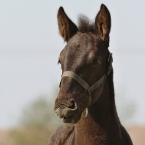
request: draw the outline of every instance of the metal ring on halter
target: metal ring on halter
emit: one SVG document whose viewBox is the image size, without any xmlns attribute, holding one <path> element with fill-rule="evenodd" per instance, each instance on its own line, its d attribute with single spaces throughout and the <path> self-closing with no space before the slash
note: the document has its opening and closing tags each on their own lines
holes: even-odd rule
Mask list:
<svg viewBox="0 0 145 145">
<path fill-rule="evenodd" d="M 88 115 L 88 108 L 86 108 L 85 111 L 85 115 L 82 115 L 85 119 Z"/>
</svg>

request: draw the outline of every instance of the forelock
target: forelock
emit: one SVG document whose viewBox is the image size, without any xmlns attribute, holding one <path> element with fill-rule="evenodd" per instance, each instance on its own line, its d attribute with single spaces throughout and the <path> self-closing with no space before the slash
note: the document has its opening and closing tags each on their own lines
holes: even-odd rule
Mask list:
<svg viewBox="0 0 145 145">
<path fill-rule="evenodd" d="M 78 27 L 79 31 L 83 33 L 87 33 L 92 32 L 90 33 L 95 33 L 95 24 L 91 21 L 84 15 L 79 15 L 78 20 Z"/>
</svg>

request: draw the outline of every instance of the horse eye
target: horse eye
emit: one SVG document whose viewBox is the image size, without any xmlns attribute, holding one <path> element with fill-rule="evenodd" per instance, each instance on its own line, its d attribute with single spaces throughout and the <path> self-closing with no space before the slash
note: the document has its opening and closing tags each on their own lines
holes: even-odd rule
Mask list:
<svg viewBox="0 0 145 145">
<path fill-rule="evenodd" d="M 93 61 L 94 66 L 95 65 L 97 65 L 101 64 L 101 62 L 100 58 L 95 58 Z"/>
</svg>

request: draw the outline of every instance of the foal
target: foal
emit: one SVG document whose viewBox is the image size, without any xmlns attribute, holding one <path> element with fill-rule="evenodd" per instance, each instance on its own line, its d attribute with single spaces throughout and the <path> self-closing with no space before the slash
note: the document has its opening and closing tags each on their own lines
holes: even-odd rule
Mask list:
<svg viewBox="0 0 145 145">
<path fill-rule="evenodd" d="M 112 61 L 113 61 L 112 56 L 108 49 L 109 45 L 109 35 L 111 27 L 111 17 L 109 12 L 106 6 L 102 4 L 93 24 L 90 24 L 88 20 L 84 17 L 80 18 L 80 22 L 78 27 L 72 22 L 66 14 L 62 7 L 59 8 L 58 13 L 58 25 L 60 34 L 67 43 L 67 44 L 60 54 L 59 61 L 61 65 L 62 71 L 62 78 L 60 84 L 60 90 L 58 96 L 56 100 L 54 109 L 58 116 L 62 119 L 64 123 L 58 128 L 49 141 L 49 145 L 132 145 L 132 142 L 128 134 L 120 122 L 116 110 L 114 96 L 113 76 Z"/>
</svg>

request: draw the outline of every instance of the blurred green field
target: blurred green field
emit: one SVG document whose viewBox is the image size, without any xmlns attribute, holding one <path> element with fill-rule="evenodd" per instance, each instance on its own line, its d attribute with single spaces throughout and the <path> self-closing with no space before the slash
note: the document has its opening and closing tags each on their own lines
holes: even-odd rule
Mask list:
<svg viewBox="0 0 145 145">
<path fill-rule="evenodd" d="M 54 100 L 52 100 L 52 102 L 47 99 L 50 98 L 46 95 L 41 95 L 35 100 L 29 103 L 24 109 L 21 114 L 16 127 L 6 130 L 7 129 L 0 130 L 0 145 L 47 145 L 49 140 L 49 139 L 58 126 L 61 124 L 61 120 L 58 118 L 54 112 L 53 108 L 53 104 Z"/>
<path fill-rule="evenodd" d="M 46 128 L 20 128 L 8 130 L 0 130 L 0 145 L 47 145 L 49 140 L 49 139 L 55 130 L 56 130 L 57 126 L 50 127 Z M 145 137 L 144 139 L 145 133 L 145 125 L 136 125 L 134 126 L 126 127 L 128 132 L 130 135 L 134 145 L 145 145 Z"/>
<path fill-rule="evenodd" d="M 55 114 L 53 108 L 54 104 L 54 100 L 51 101 L 47 99 L 50 97 L 47 95 L 41 95 L 35 100 L 34 100 L 27 105 L 26 106 L 22 112 L 18 121 L 18 123 L 16 127 L 8 129 L 0 129 L 0 145 L 47 145 L 50 138 L 59 125 L 62 123 L 61 119 Z M 145 135 L 145 126 L 133 126 L 131 127 L 127 127 L 127 129 L 135 145 L 144 145 L 145 143 L 144 137 Z M 130 114 L 123 112 L 121 113 L 126 115 L 124 116 L 126 117 L 122 116 L 120 117 L 125 119 L 126 121 L 129 115 L 129 119 L 132 116 L 133 112 Z M 125 110 L 129 110 L 134 105 L 130 104 L 129 104 Z M 132 111 L 127 111 L 130 112 Z"/>
</svg>

